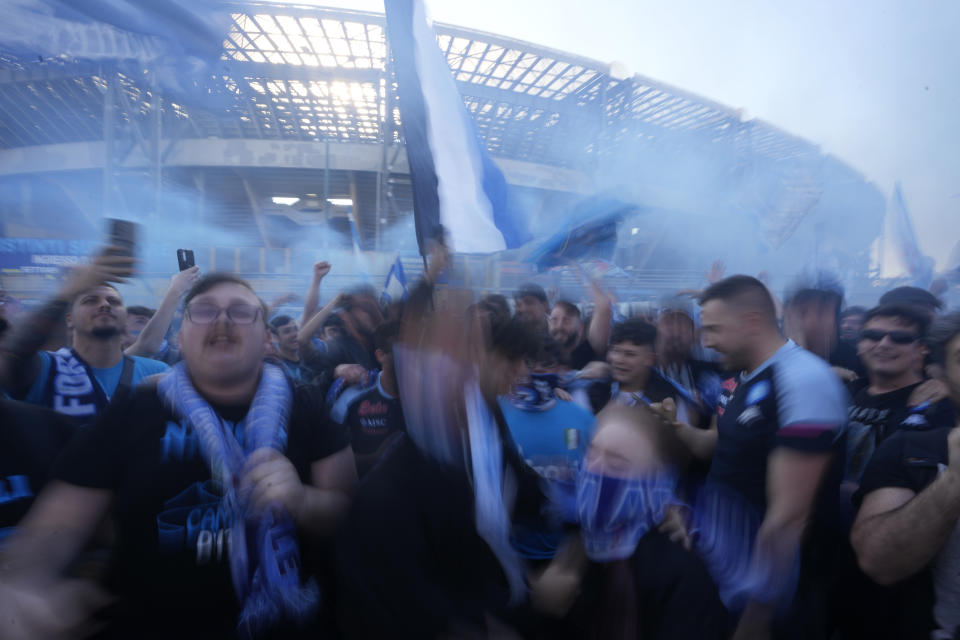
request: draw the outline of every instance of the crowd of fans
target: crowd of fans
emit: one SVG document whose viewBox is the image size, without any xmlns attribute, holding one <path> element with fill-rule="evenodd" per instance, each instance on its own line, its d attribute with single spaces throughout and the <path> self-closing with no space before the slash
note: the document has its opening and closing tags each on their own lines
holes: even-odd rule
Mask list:
<svg viewBox="0 0 960 640">
<path fill-rule="evenodd" d="M 707 288 L 663 300 L 654 317 L 620 318 L 609 294 L 593 283 L 589 301 L 553 299 L 537 284 L 456 304 L 435 304 L 435 284 L 450 258 L 440 249 L 406 300 L 383 306 L 373 290 L 339 291 L 321 308 L 321 286 L 332 265 L 317 262 L 299 319 L 267 306 L 246 281 L 227 273 L 179 272 L 156 309 L 126 306 L 115 285 L 131 275 L 135 260 L 107 251 L 69 273 L 56 295 L 36 312 L 6 313 L 0 360 L 0 638 L 340 638 L 960 638 L 960 313 L 947 313 L 933 294 L 910 286 L 890 290 L 871 308 L 845 307 L 842 289 L 825 280 L 794 288 L 780 300 L 756 277 L 712 273 Z"/>
</svg>

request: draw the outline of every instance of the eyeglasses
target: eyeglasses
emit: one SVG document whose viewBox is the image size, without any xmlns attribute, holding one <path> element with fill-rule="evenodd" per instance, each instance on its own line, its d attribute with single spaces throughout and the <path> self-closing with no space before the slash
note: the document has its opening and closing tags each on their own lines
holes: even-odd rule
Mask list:
<svg viewBox="0 0 960 640">
<path fill-rule="evenodd" d="M 219 318 L 221 312 L 225 311 L 228 319 L 235 324 L 245 325 L 254 324 L 261 310 L 259 306 L 244 304 L 235 304 L 223 309 L 212 303 L 197 302 L 186 307 L 186 313 L 190 320 L 197 324 L 211 324 Z"/>
<path fill-rule="evenodd" d="M 876 342 L 882 341 L 885 337 L 889 336 L 890 340 L 895 344 L 902 345 L 910 344 L 919 340 L 919 335 L 905 331 L 896 331 L 864 330 L 860 334 L 860 339 Z"/>
</svg>

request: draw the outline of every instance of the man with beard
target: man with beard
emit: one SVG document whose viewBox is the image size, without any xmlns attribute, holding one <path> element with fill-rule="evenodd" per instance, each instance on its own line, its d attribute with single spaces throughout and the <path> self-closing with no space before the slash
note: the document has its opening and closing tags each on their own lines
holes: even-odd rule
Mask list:
<svg viewBox="0 0 960 640">
<path fill-rule="evenodd" d="M 842 437 L 848 406 L 845 391 L 827 363 L 779 334 L 773 301 L 763 282 L 740 274 L 712 284 L 700 297 L 703 345 L 722 354 L 724 368 L 741 373 L 725 387 L 718 406 L 718 435 L 706 486 L 724 493 L 762 521 L 750 547 L 752 575 L 742 599 L 747 600 L 734 638 L 773 637 L 828 637 L 824 630 L 819 628 L 824 614 L 823 585 L 831 574 L 829 550 L 836 548 L 839 532 L 838 495 L 841 468 L 835 459 L 842 448 Z"/>
<path fill-rule="evenodd" d="M 12 398 L 49 407 L 58 412 L 72 417 L 81 425 L 88 423 L 105 408 L 113 397 L 126 392 L 144 378 L 167 369 L 166 364 L 146 358 L 124 355 L 121 347 L 128 316 L 120 294 L 109 282 L 120 282 L 130 274 L 133 258 L 103 254 L 94 259 L 91 264 L 75 269 L 52 301 L 21 324 L 5 342 L 2 355 L 2 386 Z M 72 337 L 72 347 L 50 352 L 38 351 L 58 324 L 65 320 Z"/>
<path fill-rule="evenodd" d="M 594 299 L 594 315 L 589 324 L 589 328 L 585 327 L 580 310 L 575 304 L 565 300 L 558 301 L 549 313 L 548 324 L 550 336 L 560 344 L 569 356 L 571 369 L 580 370 L 590 362 L 604 359 L 611 328 L 611 304 L 609 298 L 594 284 L 592 288 Z"/>
</svg>

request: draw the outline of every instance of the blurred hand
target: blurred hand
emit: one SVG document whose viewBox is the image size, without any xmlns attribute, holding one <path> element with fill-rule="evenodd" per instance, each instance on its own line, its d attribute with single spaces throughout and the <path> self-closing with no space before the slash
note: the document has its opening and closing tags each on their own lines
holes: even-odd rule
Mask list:
<svg viewBox="0 0 960 640">
<path fill-rule="evenodd" d="M 84 638 L 97 631 L 100 626 L 92 620 L 93 613 L 110 603 L 113 598 L 91 581 L 71 579 L 58 581 L 52 585 L 28 586 L 22 584 L 0 581 L 0 638 L 7 640 L 32 640 L 52 638 Z"/>
<path fill-rule="evenodd" d="M 198 266 L 193 266 L 172 276 L 171 281 L 170 290 L 180 296 L 186 294 L 200 276 L 200 271 Z"/>
<path fill-rule="evenodd" d="M 425 274 L 425 279 L 429 282 L 434 283 L 439 275 L 445 271 L 449 264 L 451 256 L 450 251 L 441 243 L 433 242 L 428 251 L 428 265 Z"/>
<path fill-rule="evenodd" d="M 108 252 L 122 250 L 118 247 L 112 246 L 107 246 L 88 264 L 75 267 L 70 271 L 60 295 L 65 299 L 71 301 L 77 296 L 91 288 L 110 283 L 122 283 L 133 274 L 136 259 L 130 256 L 112 255 Z"/>
<path fill-rule="evenodd" d="M 949 390 L 943 381 L 936 379 L 931 379 L 924 382 L 914 389 L 908 400 L 908 406 L 914 407 L 926 402 L 935 403 L 949 396 Z"/>
<path fill-rule="evenodd" d="M 835 366 L 831 368 L 837 376 L 844 382 L 849 382 L 857 379 L 858 378 L 857 374 L 853 371 L 842 367 Z"/>
<path fill-rule="evenodd" d="M 587 379 L 605 379 L 610 378 L 612 369 L 608 363 L 600 361 L 589 362 L 580 372 L 578 378 Z"/>
<path fill-rule="evenodd" d="M 947 441 L 948 447 L 948 458 L 949 462 L 948 471 L 955 474 L 955 477 L 960 476 L 960 427 L 955 427 L 949 432 Z"/>
<path fill-rule="evenodd" d="M 362 366 L 358 364 L 345 364 L 336 366 L 334 373 L 334 378 L 343 378 L 348 385 L 367 384 L 369 379 L 369 372 Z"/>
<path fill-rule="evenodd" d="M 318 283 L 330 272 L 332 267 L 329 262 L 323 261 L 319 261 L 313 265 L 313 280 Z"/>
<path fill-rule="evenodd" d="M 559 562 L 553 561 L 541 573 L 529 575 L 530 597 L 531 606 L 537 611 L 556 618 L 563 618 L 576 600 L 580 593 L 581 577 L 578 571 Z"/>
<path fill-rule="evenodd" d="M 554 389 L 556 397 L 562 400 L 569 402 L 573 400 L 571 395 L 565 390 L 558 387 Z"/>
<path fill-rule="evenodd" d="M 293 464 L 276 450 L 269 448 L 259 448 L 251 454 L 245 465 L 241 482 L 242 489 L 250 489 L 249 506 L 255 515 L 272 506 L 282 505 L 295 521 L 299 521 L 304 505 L 306 491 Z"/>
<path fill-rule="evenodd" d="M 671 542 L 681 544 L 687 551 L 691 550 L 693 541 L 689 532 L 683 507 L 676 505 L 671 505 L 668 508 L 663 522 L 659 524 L 658 531 L 668 536 Z"/>
<path fill-rule="evenodd" d="M 649 408 L 659 415 L 668 422 L 672 424 L 677 422 L 677 406 L 675 400 L 672 398 L 668 397 L 659 403 L 652 403 Z"/>
<path fill-rule="evenodd" d="M 710 270 L 707 272 L 706 277 L 708 283 L 713 284 L 723 279 L 725 272 L 725 263 L 721 260 L 715 260 L 712 264 Z"/>
</svg>

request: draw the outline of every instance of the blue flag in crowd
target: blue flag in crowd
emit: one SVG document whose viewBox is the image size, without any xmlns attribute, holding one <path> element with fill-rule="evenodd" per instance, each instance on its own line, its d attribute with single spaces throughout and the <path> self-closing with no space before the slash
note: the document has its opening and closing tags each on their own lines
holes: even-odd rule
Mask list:
<svg viewBox="0 0 960 640">
<path fill-rule="evenodd" d="M 381 297 L 381 300 L 387 304 L 400 300 L 406 300 L 408 295 L 407 282 L 402 263 L 399 256 L 398 256 L 388 272 Z"/>
<path fill-rule="evenodd" d="M 634 210 L 635 206 L 617 200 L 600 198 L 587 200 L 580 203 L 565 217 L 567 221 L 557 233 L 531 247 L 526 260 L 534 265 L 540 272 L 574 261 L 592 259 L 608 260 L 612 258 L 617 241 L 617 231 L 618 225 L 626 215 Z"/>
<path fill-rule="evenodd" d="M 437 44 L 435 32 L 428 22 L 422 0 L 385 0 L 387 31 L 393 54 L 398 81 L 401 114 L 412 183 L 417 240 L 421 254 L 426 255 L 430 241 L 441 241 L 454 253 L 489 253 L 519 247 L 530 239 L 522 217 L 508 212 L 506 180 L 483 147 L 457 88 L 446 60 Z"/>
<path fill-rule="evenodd" d="M 6 52 L 25 57 L 60 57 L 97 62 L 136 63 L 152 72 L 151 82 L 175 99 L 209 108 L 219 108 L 232 103 L 234 96 L 216 76 L 222 76 L 224 64 L 219 61 L 232 20 L 229 9 L 215 0 L 86 0 L 82 2 L 63 0 L 19 0 L 4 6 L 4 18 L 0 23 L 0 39 Z"/>
</svg>

